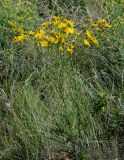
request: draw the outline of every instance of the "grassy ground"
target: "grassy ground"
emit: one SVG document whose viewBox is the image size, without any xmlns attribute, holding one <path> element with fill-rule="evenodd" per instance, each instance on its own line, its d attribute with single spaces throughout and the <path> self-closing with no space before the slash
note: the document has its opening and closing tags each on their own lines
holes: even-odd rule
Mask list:
<svg viewBox="0 0 124 160">
<path fill-rule="evenodd" d="M 123 157 L 121 147 L 123 146 L 122 142 L 124 127 L 123 123 L 124 119 L 124 105 L 123 107 L 124 90 L 124 5 L 123 1 L 99 0 L 69 0 L 63 1 L 59 0 L 49 1 L 32 0 L 28 1 L 18 0 L 4 0 L 0 2 L 0 159 L 3 160 L 56 160 L 60 159 L 67 160 L 114 160 Z M 67 45 L 60 53 L 58 49 L 61 42 L 54 44 L 50 41 L 48 46 L 42 46 L 45 44 L 40 42 L 41 46 L 39 45 L 39 41 L 28 34 L 32 30 L 36 36 L 39 26 L 44 22 L 51 22 L 52 16 L 57 16 L 66 18 L 74 22 L 76 30 L 80 33 L 79 37 L 67 32 Z M 102 23 L 105 28 L 93 28 L 93 24 Z M 87 30 L 90 30 L 93 35 L 88 37 Z M 45 31 L 49 33 L 51 28 Z M 22 33 L 18 30 L 23 28 Z M 25 40 L 23 36 L 29 37 Z M 16 28 L 12 25 L 16 23 Z M 85 43 L 85 39 L 90 43 Z M 23 38 L 19 39 L 20 34 Z M 72 43 L 74 47 L 70 48 Z"/>
</svg>

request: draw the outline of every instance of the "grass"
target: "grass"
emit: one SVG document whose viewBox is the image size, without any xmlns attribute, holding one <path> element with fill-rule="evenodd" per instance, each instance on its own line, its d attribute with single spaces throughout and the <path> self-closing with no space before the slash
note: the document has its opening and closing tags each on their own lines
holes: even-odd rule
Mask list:
<svg viewBox="0 0 124 160">
<path fill-rule="evenodd" d="M 78 160 L 113 160 L 119 158 L 123 158 L 123 154 L 118 143 L 123 146 L 123 140 L 122 142 L 124 127 L 123 128 L 124 115 L 123 98 L 124 94 L 123 73 L 124 60 L 123 35 L 124 28 L 122 24 L 115 28 L 114 33 L 111 28 L 107 33 L 109 40 L 99 34 L 97 36 L 100 42 L 99 47 L 85 47 L 80 46 L 75 49 L 73 55 L 68 55 L 66 51 L 59 53 L 54 47 L 52 50 L 40 47 L 34 43 L 31 39 L 25 42 L 21 42 L 16 44 L 12 43 L 13 36 L 18 36 L 7 22 L 13 20 L 20 25 L 24 25 L 25 30 L 36 30 L 42 21 L 51 19 L 51 15 L 58 15 L 73 19 L 77 27 L 81 30 L 84 27 L 80 25 L 90 17 L 96 21 L 108 15 L 109 22 L 116 21 L 116 25 L 120 23 L 118 16 L 122 17 L 120 22 L 124 21 L 122 14 L 123 14 L 124 7 L 122 2 L 102 1 L 95 0 L 81 1 L 63 1 L 56 0 L 51 4 L 47 5 L 45 1 L 32 0 L 24 2 L 20 0 L 16 2 L 12 0 L 5 0 L 0 3 L 0 37 L 1 35 L 0 44 L 0 160 L 32 160 L 49 159 L 53 160 L 60 159 L 67 160 L 71 159 Z M 26 15 L 26 19 L 19 18 Z M 88 22 L 86 22 L 86 27 L 88 27 Z"/>
</svg>

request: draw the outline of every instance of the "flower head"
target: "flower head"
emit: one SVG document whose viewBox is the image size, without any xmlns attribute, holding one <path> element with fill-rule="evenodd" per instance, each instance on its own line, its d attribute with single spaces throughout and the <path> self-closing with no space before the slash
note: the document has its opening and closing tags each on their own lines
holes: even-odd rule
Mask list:
<svg viewBox="0 0 124 160">
<path fill-rule="evenodd" d="M 15 36 L 13 39 L 13 43 L 15 43 L 21 41 L 21 42 L 26 39 L 26 35 L 22 34 L 21 35 Z"/>
<path fill-rule="evenodd" d="M 48 41 L 44 40 L 42 40 L 41 42 L 40 40 L 40 45 L 43 47 L 47 47 L 48 45 Z"/>
<path fill-rule="evenodd" d="M 58 24 L 58 28 L 62 29 L 60 28 L 64 28 L 68 25 L 66 23 L 62 22 Z"/>
<path fill-rule="evenodd" d="M 71 44 L 67 47 L 67 51 L 70 55 L 71 54 L 74 52 L 74 46 L 75 45 Z"/>
<path fill-rule="evenodd" d="M 34 35 L 35 33 L 31 30 L 27 33 L 30 35 Z"/>
<path fill-rule="evenodd" d="M 41 29 L 40 28 L 39 32 L 37 32 L 34 36 L 34 38 L 39 39 L 43 38 L 43 37 L 45 33 L 45 31 Z"/>
<path fill-rule="evenodd" d="M 91 46 L 89 41 L 85 39 L 83 40 L 85 41 L 83 41 L 85 45 L 90 47 Z"/>
<path fill-rule="evenodd" d="M 111 25 L 107 23 L 105 23 L 104 26 L 106 28 L 111 28 Z"/>
<path fill-rule="evenodd" d="M 64 31 L 67 35 L 70 34 L 74 34 L 74 30 L 75 32 L 74 28 L 70 27 L 67 27 Z"/>
</svg>

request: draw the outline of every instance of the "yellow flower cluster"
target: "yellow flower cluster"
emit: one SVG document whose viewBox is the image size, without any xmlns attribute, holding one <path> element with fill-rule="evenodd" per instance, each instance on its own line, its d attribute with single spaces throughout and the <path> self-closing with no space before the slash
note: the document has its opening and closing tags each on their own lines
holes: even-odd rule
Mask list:
<svg viewBox="0 0 124 160">
<path fill-rule="evenodd" d="M 20 29 L 18 28 L 16 23 L 12 22 L 9 22 L 9 23 L 12 27 L 12 29 L 18 33 L 20 34 L 16 36 L 13 39 L 13 43 L 15 43 L 21 41 L 21 42 L 26 39 L 31 38 L 32 38 L 33 41 L 43 47 L 51 47 L 51 49 L 54 45 L 58 50 L 59 52 L 63 52 L 64 50 L 71 54 L 73 53 L 75 46 L 74 48 L 74 43 L 73 39 L 78 35 L 78 33 L 75 28 L 73 21 L 70 20 L 66 18 L 54 16 L 53 15 L 52 20 L 44 22 L 41 25 L 36 31 L 31 30 L 27 32 L 24 33 L 24 31 L 22 27 Z"/>
<path fill-rule="evenodd" d="M 98 38 L 100 34 L 101 30 L 103 32 L 108 29 L 112 29 L 113 25 L 114 24 L 109 24 L 106 19 L 107 18 L 101 19 L 96 20 L 98 21 L 93 21 L 92 19 L 88 19 L 89 23 L 86 22 L 83 26 L 84 26 L 83 30 L 80 29 L 80 31 L 78 30 L 73 21 L 63 17 L 54 16 L 50 19 L 52 20 L 42 22 L 39 28 L 38 29 L 25 31 L 22 26 L 17 25 L 16 22 L 12 21 L 9 21 L 9 23 L 14 31 L 16 32 L 17 36 L 14 36 L 13 39 L 13 43 L 22 42 L 25 40 L 31 40 L 39 46 L 44 47 L 48 47 L 51 49 L 53 48 L 58 50 L 60 52 L 67 52 L 70 54 L 72 54 L 77 46 L 84 46 L 89 47 L 96 46 L 98 47 L 100 43 L 100 39 L 99 41 Z"/>
<path fill-rule="evenodd" d="M 89 41 L 88 40 L 89 40 L 92 42 L 96 45 L 98 46 L 99 45 L 99 41 L 94 37 L 92 35 L 90 31 L 88 30 L 86 30 L 86 37 L 89 39 L 87 40 L 87 39 L 84 39 L 84 44 L 90 47 L 91 45 Z"/>
<path fill-rule="evenodd" d="M 100 19 L 98 20 L 94 23 L 93 21 L 92 26 L 97 29 L 102 29 L 111 28 L 111 25 L 108 23 L 107 23 L 106 19 Z"/>
<path fill-rule="evenodd" d="M 22 34 L 19 35 L 13 38 L 13 43 L 15 43 L 21 41 L 21 42 L 25 40 L 26 39 L 26 35 Z"/>
</svg>

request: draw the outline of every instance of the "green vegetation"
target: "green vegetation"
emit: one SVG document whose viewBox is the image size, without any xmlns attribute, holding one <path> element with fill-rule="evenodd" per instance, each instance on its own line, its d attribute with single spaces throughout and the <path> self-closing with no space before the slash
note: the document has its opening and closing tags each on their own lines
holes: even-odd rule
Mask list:
<svg viewBox="0 0 124 160">
<path fill-rule="evenodd" d="M 66 160 L 113 160 L 123 156 L 119 146 L 124 144 L 120 141 L 124 131 L 124 52 L 124 5 L 123 0 L 114 1 L 110 0 L 52 0 L 54 1 L 46 0 L 41 1 L 39 0 L 4 0 L 0 2 L 0 160 L 57 160 L 61 159 Z"/>
</svg>

